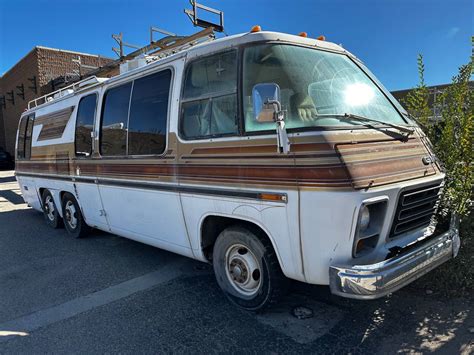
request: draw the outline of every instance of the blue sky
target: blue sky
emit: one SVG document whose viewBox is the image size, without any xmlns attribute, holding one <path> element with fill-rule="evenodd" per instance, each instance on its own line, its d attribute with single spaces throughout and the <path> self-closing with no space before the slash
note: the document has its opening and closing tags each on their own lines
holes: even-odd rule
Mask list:
<svg viewBox="0 0 474 355">
<path fill-rule="evenodd" d="M 366 64 L 390 90 L 412 87 L 417 84 L 416 57 L 419 52 L 425 56 L 426 82 L 431 85 L 449 82 L 459 66 L 469 60 L 473 30 L 474 12 L 472 0 L 319 0 L 308 1 L 288 0 L 227 0 L 223 1 L 201 0 L 204 4 L 224 10 L 226 33 L 233 34 L 248 31 L 254 23 L 266 30 L 294 33 L 306 31 L 311 38 L 324 34 L 328 40 L 342 45 L 363 60 Z M 149 38 L 148 30 L 151 25 L 180 34 L 189 34 L 196 31 L 183 13 L 183 9 L 190 6 L 187 0 L 160 1 L 156 0 L 61 0 L 0 0 L 0 74 L 5 72 L 36 45 L 72 50 L 114 57 L 111 47 L 116 44 L 111 37 L 112 33 L 123 32 L 125 41 L 141 45 L 146 44 Z"/>
</svg>

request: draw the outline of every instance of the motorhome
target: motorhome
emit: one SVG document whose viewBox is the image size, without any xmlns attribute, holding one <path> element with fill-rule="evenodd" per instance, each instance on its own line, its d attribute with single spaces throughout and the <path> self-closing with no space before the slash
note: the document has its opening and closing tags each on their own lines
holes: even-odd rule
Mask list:
<svg viewBox="0 0 474 355">
<path fill-rule="evenodd" d="M 255 26 L 250 32 L 197 43 L 159 55 L 142 56 L 123 63 L 120 74 L 107 79 L 93 76 L 32 101 L 20 119 L 16 148 L 16 175 L 25 201 L 33 208 L 44 213 L 45 221 L 53 228 L 63 227 L 72 237 L 85 237 L 92 227 L 212 264 L 218 284 L 231 301 L 248 310 L 259 310 L 278 302 L 289 280 L 328 286 L 333 294 L 358 299 L 374 299 L 395 291 L 455 256 L 460 246 L 456 219 L 444 229 L 436 225 L 434 217 L 443 186 L 444 175 L 425 135 L 415 122 L 358 58 L 342 47 L 319 38 L 264 31 Z"/>
</svg>

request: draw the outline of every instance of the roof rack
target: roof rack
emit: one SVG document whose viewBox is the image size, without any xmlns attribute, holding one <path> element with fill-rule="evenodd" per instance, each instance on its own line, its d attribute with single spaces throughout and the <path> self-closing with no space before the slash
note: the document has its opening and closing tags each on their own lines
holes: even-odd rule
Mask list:
<svg viewBox="0 0 474 355">
<path fill-rule="evenodd" d="M 68 95 L 72 94 L 77 91 L 91 85 L 103 82 L 108 79 L 104 78 L 99 78 L 95 76 L 91 76 L 65 87 L 42 96 L 34 99 L 28 102 L 28 110 L 43 104 L 50 102 Z"/>
<path fill-rule="evenodd" d="M 201 43 L 215 39 L 214 29 L 211 26 L 201 31 L 189 36 L 183 36 L 169 35 L 159 40 L 152 42 L 148 45 L 134 51 L 97 69 L 90 72 L 87 74 L 99 76 L 107 76 L 123 63 L 128 60 L 130 60 L 144 54 L 147 54 L 161 58 L 171 55 L 186 49 L 199 43 Z M 153 27 L 154 32 L 168 33 Z"/>
</svg>

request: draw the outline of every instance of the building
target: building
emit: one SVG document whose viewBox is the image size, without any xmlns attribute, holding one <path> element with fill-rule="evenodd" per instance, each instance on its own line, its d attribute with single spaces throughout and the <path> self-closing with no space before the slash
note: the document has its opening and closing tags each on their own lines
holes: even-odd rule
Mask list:
<svg viewBox="0 0 474 355">
<path fill-rule="evenodd" d="M 73 81 L 77 80 L 86 75 L 88 71 L 108 63 L 111 59 L 89 54 L 51 48 L 36 46 L 9 70 L 0 77 L 0 147 L 12 154 L 14 153 L 16 132 L 21 113 L 26 109 L 29 101 L 39 96 L 44 95 L 67 85 Z"/>
<path fill-rule="evenodd" d="M 431 86 L 427 87 L 429 93 L 428 104 L 433 114 L 429 119 L 433 121 L 437 121 L 441 119 L 441 113 L 444 103 L 439 101 L 439 97 L 446 89 L 453 84 L 440 84 L 442 85 Z M 405 106 L 404 102 L 409 94 L 413 89 L 406 89 L 402 90 L 392 91 L 391 93 L 401 104 Z M 474 90 L 474 81 L 470 81 L 469 84 L 470 90 Z"/>
</svg>

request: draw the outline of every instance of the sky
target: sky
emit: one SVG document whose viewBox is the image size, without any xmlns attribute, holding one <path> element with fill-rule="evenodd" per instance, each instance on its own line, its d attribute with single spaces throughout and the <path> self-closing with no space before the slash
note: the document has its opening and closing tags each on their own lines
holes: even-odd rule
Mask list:
<svg viewBox="0 0 474 355">
<path fill-rule="evenodd" d="M 474 9 L 472 0 L 315 0 L 311 1 L 295 0 L 201 0 L 201 3 L 224 11 L 225 30 L 228 35 L 249 31 L 252 26 L 258 24 L 265 30 L 290 33 L 307 32 L 309 37 L 325 36 L 326 40 L 340 44 L 361 59 L 390 91 L 413 87 L 418 83 L 416 59 L 419 52 L 424 55 L 426 70 L 425 77 L 428 85 L 435 85 L 449 82 L 459 66 L 468 62 L 472 50 L 471 39 L 473 33 Z M 182 35 L 192 34 L 197 31 L 183 12 L 183 8 L 190 8 L 189 0 L 61 0 L 0 0 L 0 75 L 7 71 L 36 45 L 116 57 L 110 48 L 116 44 L 110 35 L 123 31 L 124 41 L 139 45 L 146 45 L 149 40 L 149 27 L 154 26 Z"/>
</svg>

